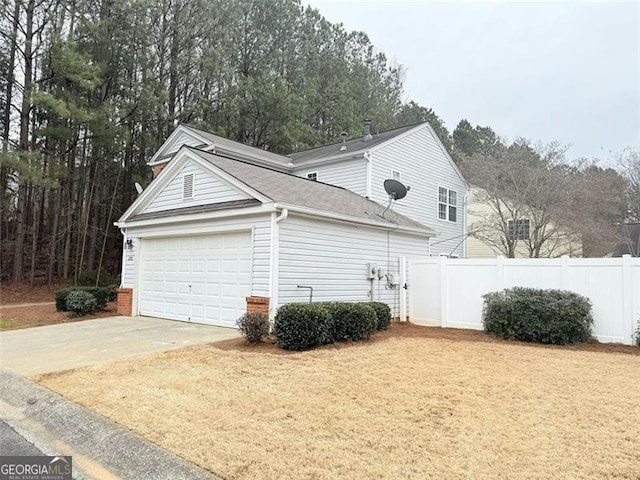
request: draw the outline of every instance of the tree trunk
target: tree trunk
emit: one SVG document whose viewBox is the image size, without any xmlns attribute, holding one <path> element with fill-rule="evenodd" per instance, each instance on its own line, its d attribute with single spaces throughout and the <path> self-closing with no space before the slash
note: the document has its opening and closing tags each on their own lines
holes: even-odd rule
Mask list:
<svg viewBox="0 0 640 480">
<path fill-rule="evenodd" d="M 31 104 L 33 65 L 32 45 L 33 37 L 33 18 L 34 14 L 35 0 L 30 0 L 27 6 L 26 13 L 26 21 L 24 51 L 24 82 L 23 95 L 20 116 L 20 125 L 19 148 L 21 152 L 29 152 L 29 135 Z M 16 212 L 16 235 L 14 247 L 14 257 L 13 282 L 20 282 L 23 278 L 23 259 L 25 236 L 25 228 L 27 213 L 26 209 L 27 191 L 26 179 L 19 179 L 18 196 Z"/>
</svg>

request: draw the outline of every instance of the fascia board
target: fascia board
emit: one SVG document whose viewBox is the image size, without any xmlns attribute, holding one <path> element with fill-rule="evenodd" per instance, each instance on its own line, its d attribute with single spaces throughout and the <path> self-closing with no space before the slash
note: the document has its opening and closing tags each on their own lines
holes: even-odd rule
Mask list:
<svg viewBox="0 0 640 480">
<path fill-rule="evenodd" d="M 143 192 L 129 207 L 119 219 L 118 224 L 125 221 L 136 212 L 144 209 L 157 195 L 174 177 L 177 172 L 186 162 L 186 157 L 181 155 L 184 153 L 184 146 L 174 156 L 175 160 L 165 167 Z"/>
<path fill-rule="evenodd" d="M 118 228 L 134 228 L 161 225 L 185 223 L 229 218 L 231 217 L 246 216 L 261 214 L 267 214 L 276 211 L 273 203 L 256 206 L 211 212 L 199 213 L 184 215 L 178 215 L 174 217 L 167 217 L 133 221 L 127 222 L 118 222 Z"/>
<path fill-rule="evenodd" d="M 270 203 L 272 200 L 244 184 L 234 177 L 204 159 L 191 149 L 191 147 L 183 146 L 176 153 L 172 162 L 160 172 L 160 173 L 137 199 L 132 204 L 125 212 L 118 221 L 118 225 L 126 223 L 126 220 L 135 213 L 143 211 L 156 197 L 178 173 L 188 160 L 192 161 L 200 167 L 219 177 L 233 188 L 263 203 Z"/>
<path fill-rule="evenodd" d="M 190 155 L 190 156 L 197 164 L 211 173 L 217 176 L 238 190 L 263 203 L 270 203 L 272 200 L 243 182 L 242 182 L 235 177 L 200 156 L 190 147 L 183 147 Z M 209 154 L 215 155 L 215 153 L 209 152 Z"/>
<path fill-rule="evenodd" d="M 174 156 L 163 156 L 162 160 L 160 160 L 161 152 L 165 151 L 168 146 L 172 144 L 178 136 L 182 133 L 184 133 L 197 139 L 201 141 L 203 145 L 209 145 L 212 143 L 210 141 L 193 131 L 189 129 L 182 125 L 179 125 L 171 134 L 158 150 L 155 153 L 147 163 L 147 165 L 152 166 L 168 162 Z"/>
</svg>

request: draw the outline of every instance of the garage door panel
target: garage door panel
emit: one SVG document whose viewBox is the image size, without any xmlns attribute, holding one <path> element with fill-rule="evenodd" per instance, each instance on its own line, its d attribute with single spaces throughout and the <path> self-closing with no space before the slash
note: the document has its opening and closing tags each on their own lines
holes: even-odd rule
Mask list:
<svg viewBox="0 0 640 480">
<path fill-rule="evenodd" d="M 179 238 L 146 239 L 142 250 L 141 269 L 141 283 L 140 314 L 165 318 L 227 326 L 235 326 L 236 319 L 245 312 L 245 297 L 250 295 L 252 272 L 252 237 L 250 232 L 209 235 Z"/>
</svg>

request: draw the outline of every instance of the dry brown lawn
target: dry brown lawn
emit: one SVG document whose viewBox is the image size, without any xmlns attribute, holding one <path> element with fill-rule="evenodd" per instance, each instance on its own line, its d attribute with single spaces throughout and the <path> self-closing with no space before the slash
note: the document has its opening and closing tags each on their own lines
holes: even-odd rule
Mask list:
<svg viewBox="0 0 640 480">
<path fill-rule="evenodd" d="M 226 479 L 640 479 L 640 355 L 536 347 L 516 343 L 402 336 L 402 328 L 394 325 L 389 335 L 353 346 L 284 354 L 272 346 L 245 349 L 237 340 L 167 352 L 108 365 L 38 377 L 39 382 Z"/>
</svg>

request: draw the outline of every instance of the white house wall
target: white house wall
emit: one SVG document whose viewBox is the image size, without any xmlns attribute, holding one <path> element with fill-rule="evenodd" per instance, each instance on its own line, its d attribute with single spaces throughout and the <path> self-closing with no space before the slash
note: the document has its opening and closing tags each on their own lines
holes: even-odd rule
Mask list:
<svg viewBox="0 0 640 480">
<path fill-rule="evenodd" d="M 308 218 L 291 215 L 280 224 L 278 305 L 294 302 L 307 302 L 309 298 L 309 289 L 298 289 L 297 285 L 313 286 L 313 301 L 370 301 L 371 281 L 367 279 L 367 265 L 372 262 L 391 274 L 399 274 L 399 257 L 422 258 L 426 257 L 427 239 L 420 237 L 359 226 L 320 221 Z M 407 290 L 400 288 L 387 288 L 385 280 L 374 279 L 373 284 L 373 301 L 383 301 L 390 305 L 394 317 L 399 315 L 399 295 L 406 295 Z"/>
<path fill-rule="evenodd" d="M 213 234 L 218 232 L 253 231 L 252 288 L 252 296 L 269 296 L 270 230 L 271 226 L 269 215 L 241 217 L 226 219 L 190 222 L 141 227 L 130 227 L 127 232 L 127 238 L 133 238 L 134 249 L 125 251 L 122 283 L 124 287 L 136 288 L 135 281 L 135 274 L 137 266 L 137 257 L 140 253 L 141 242 L 144 250 L 144 238 L 152 238 L 191 235 Z"/>
<path fill-rule="evenodd" d="M 357 159 L 348 160 L 326 165 L 310 166 L 312 167 L 298 166 L 294 167 L 294 173 L 298 176 L 306 178 L 308 173 L 317 172 L 318 176 L 318 181 L 348 189 L 362 196 L 366 196 L 366 176 L 367 162 L 362 158 Z"/>
<path fill-rule="evenodd" d="M 146 208 L 143 213 L 164 211 L 193 206 L 210 204 L 245 199 L 249 197 L 245 194 L 241 193 L 234 189 L 212 174 L 190 161 L 189 160 L 181 170 Z M 194 193 L 193 198 L 183 199 L 183 177 L 188 174 L 194 174 Z"/>
<path fill-rule="evenodd" d="M 385 205 L 388 201 L 388 196 L 383 186 L 384 180 L 391 178 L 392 170 L 398 170 L 401 175 L 400 181 L 411 188 L 406 197 L 394 203 L 394 210 L 436 230 L 438 236 L 432 239 L 431 255 L 443 254 L 463 256 L 464 247 L 465 217 L 464 201 L 466 190 L 466 185 L 450 162 L 447 156 L 442 150 L 437 140 L 428 128 L 424 128 L 396 140 L 372 152 L 372 200 Z M 438 217 L 438 186 L 457 191 L 457 222 L 442 221 Z"/>
</svg>

